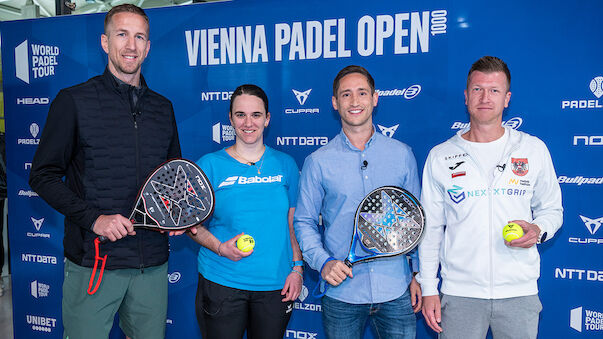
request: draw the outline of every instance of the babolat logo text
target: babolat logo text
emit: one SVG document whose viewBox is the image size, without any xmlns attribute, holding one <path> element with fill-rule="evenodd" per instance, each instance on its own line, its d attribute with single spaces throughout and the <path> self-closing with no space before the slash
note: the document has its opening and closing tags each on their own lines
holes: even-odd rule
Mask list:
<svg viewBox="0 0 603 339">
<path fill-rule="evenodd" d="M 31 325 L 32 330 L 36 331 L 47 332 L 51 332 L 56 326 L 56 319 L 54 318 L 40 316 L 32 315 L 26 315 L 27 324 Z"/>
<path fill-rule="evenodd" d="M 328 137 L 305 137 L 301 136 L 299 137 L 277 137 L 277 145 L 310 146 L 320 146 L 328 144 Z"/>
<path fill-rule="evenodd" d="M 589 83 L 589 88 L 592 93 L 597 99 L 574 99 L 562 100 L 561 105 L 561 109 L 598 109 L 603 108 L 603 106 L 600 101 L 601 96 L 603 96 L 603 76 L 595 76 Z"/>
<path fill-rule="evenodd" d="M 36 97 L 30 97 L 26 98 L 17 98 L 16 101 L 17 105 L 44 105 L 49 104 L 50 100 L 46 97 L 34 98 Z"/>
<path fill-rule="evenodd" d="M 36 79 L 55 75 L 55 68 L 58 64 L 58 57 L 60 53 L 59 47 L 39 44 L 29 44 L 27 39 L 15 48 L 15 59 L 16 77 L 29 85 L 31 77 Z"/>
<path fill-rule="evenodd" d="M 570 314 L 570 327 L 575 330 L 579 332 L 586 331 L 603 331 L 603 312 L 596 311 L 584 309 L 582 307 L 571 309 Z"/>
<path fill-rule="evenodd" d="M 316 339 L 318 334 L 319 333 L 291 330 L 287 329 L 286 332 L 285 338 L 307 339 Z"/>
<path fill-rule="evenodd" d="M 239 176 L 235 176 L 229 177 L 219 184 L 218 188 L 226 186 L 230 186 L 236 184 L 242 185 L 247 184 L 262 184 L 278 182 L 282 182 L 283 175 L 277 175 L 275 176 L 266 176 L 262 177 L 258 176 L 247 177 Z"/>
<path fill-rule="evenodd" d="M 38 280 L 35 280 L 31 282 L 30 287 L 30 291 L 31 295 L 35 298 L 48 297 L 49 293 L 50 285 L 45 284 L 37 281 Z"/>
<path fill-rule="evenodd" d="M 563 176 L 559 176 L 558 179 L 559 184 L 576 184 L 579 186 L 585 184 L 603 184 L 603 177 L 585 177 L 579 176 L 571 177 Z"/>
<path fill-rule="evenodd" d="M 375 92 L 377 92 L 380 97 L 401 96 L 408 100 L 415 98 L 421 91 L 422 87 L 417 84 L 407 87 L 409 88 L 398 89 L 394 89 L 382 90 L 376 89 Z"/>
<path fill-rule="evenodd" d="M 217 123 L 212 126 L 212 140 L 217 143 L 219 144 L 223 141 L 225 142 L 229 141 L 233 141 L 235 138 L 235 133 L 234 128 L 230 125 L 225 125 L 218 123 Z"/>
<path fill-rule="evenodd" d="M 51 264 L 56 265 L 57 263 L 57 258 L 53 256 L 41 255 L 35 254 L 31 254 L 23 253 L 21 256 L 21 260 L 24 262 L 31 262 L 36 263 Z"/>
<path fill-rule="evenodd" d="M 37 138 L 38 135 L 40 130 L 39 125 L 36 123 L 32 123 L 29 127 L 29 131 L 31 135 L 34 138 L 27 138 L 17 139 L 17 144 L 22 145 L 38 145 L 39 143 L 39 138 Z"/>
</svg>

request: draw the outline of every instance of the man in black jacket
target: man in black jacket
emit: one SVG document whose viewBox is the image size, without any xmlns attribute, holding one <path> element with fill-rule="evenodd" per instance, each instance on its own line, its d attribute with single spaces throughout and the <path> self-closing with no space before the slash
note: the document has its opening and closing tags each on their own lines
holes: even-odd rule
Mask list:
<svg viewBox="0 0 603 339">
<path fill-rule="evenodd" d="M 143 229 L 134 229 L 127 217 L 134 204 L 138 189 L 153 169 L 170 158 L 180 157 L 180 147 L 174 113 L 170 101 L 148 88 L 141 74 L 141 66 L 150 49 L 148 18 L 142 9 L 132 5 L 120 5 L 112 9 L 105 17 L 105 30 L 101 38 L 101 46 L 108 55 L 108 64 L 104 73 L 78 85 L 61 90 L 53 101 L 32 165 L 29 184 L 45 201 L 65 216 L 64 254 L 66 259 L 63 292 L 63 313 L 64 335 L 72 339 L 87 338 L 107 338 L 112 326 L 114 314 L 119 311 L 121 329 L 131 338 L 164 338 L 167 304 L 167 276 L 168 240 L 166 234 Z M 100 257 L 107 255 L 104 277 L 95 294 L 88 294 L 95 283 L 91 278 L 97 247 Z M 104 236 L 112 242 L 95 246 L 94 238 Z"/>
</svg>

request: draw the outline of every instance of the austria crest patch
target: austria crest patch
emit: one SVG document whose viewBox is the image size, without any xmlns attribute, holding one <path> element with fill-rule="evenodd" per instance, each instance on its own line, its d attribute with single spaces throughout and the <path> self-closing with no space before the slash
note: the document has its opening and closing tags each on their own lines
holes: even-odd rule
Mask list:
<svg viewBox="0 0 603 339">
<path fill-rule="evenodd" d="M 517 175 L 518 176 L 525 176 L 528 172 L 529 169 L 528 164 L 528 159 L 526 158 L 511 158 L 512 168 L 513 173 Z"/>
</svg>

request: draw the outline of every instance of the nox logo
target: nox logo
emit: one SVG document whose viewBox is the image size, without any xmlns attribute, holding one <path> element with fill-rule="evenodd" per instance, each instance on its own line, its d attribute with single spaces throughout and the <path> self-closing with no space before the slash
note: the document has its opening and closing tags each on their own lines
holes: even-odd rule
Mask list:
<svg viewBox="0 0 603 339">
<path fill-rule="evenodd" d="M 309 339 L 317 338 L 318 333 L 301 331 L 291 330 L 286 330 L 286 333 L 285 338 Z"/>
<path fill-rule="evenodd" d="M 603 77 L 601 76 L 597 76 L 590 81 L 589 87 L 592 93 L 598 98 L 600 98 L 603 94 Z"/>
<path fill-rule="evenodd" d="M 37 231 L 41 231 L 40 230 L 44 221 L 44 218 L 38 219 L 34 219 L 36 218 L 31 217 L 32 223 L 33 221 L 34 226 Z"/>
<path fill-rule="evenodd" d="M 603 145 L 603 136 L 574 136 L 573 141 L 573 145 L 577 147 L 580 143 L 585 146 L 599 146 Z"/>
<path fill-rule="evenodd" d="M 303 92 L 292 89 L 293 92 L 296 98 L 300 105 L 304 105 L 312 89 L 309 89 Z"/>
<path fill-rule="evenodd" d="M 386 127 L 378 124 L 377 126 L 378 126 L 382 134 L 387 137 L 392 138 L 395 132 L 399 126 L 399 124 L 395 125 L 391 127 Z"/>
<path fill-rule="evenodd" d="M 603 222 L 603 217 L 602 217 L 595 219 L 591 219 L 587 217 L 580 215 L 579 215 L 581 219 L 584 223 L 589 232 L 594 235 L 601 226 Z"/>
<path fill-rule="evenodd" d="M 48 297 L 49 293 L 49 290 L 50 286 L 37 281 L 38 280 L 35 280 L 30 283 L 30 291 L 32 296 L 37 299 L 37 298 L 42 297 Z"/>
<path fill-rule="evenodd" d="M 15 48 L 15 59 L 16 77 L 28 84 L 30 83 L 30 74 L 35 79 L 51 76 L 55 74 L 55 68 L 58 64 L 57 58 L 60 52 L 59 47 L 37 44 L 29 44 L 27 39 L 25 40 Z M 31 51 L 29 48 L 31 45 Z"/>
<path fill-rule="evenodd" d="M 234 140 L 235 138 L 235 133 L 234 128 L 230 125 L 225 125 L 218 123 L 217 123 L 212 126 L 212 140 L 217 143 L 219 144 L 223 141 L 225 142 Z"/>
<path fill-rule="evenodd" d="M 464 192 L 462 187 L 455 185 L 454 184 L 453 188 L 447 190 L 449 196 L 453 202 L 457 204 L 464 200 L 466 197 L 465 192 Z"/>
</svg>

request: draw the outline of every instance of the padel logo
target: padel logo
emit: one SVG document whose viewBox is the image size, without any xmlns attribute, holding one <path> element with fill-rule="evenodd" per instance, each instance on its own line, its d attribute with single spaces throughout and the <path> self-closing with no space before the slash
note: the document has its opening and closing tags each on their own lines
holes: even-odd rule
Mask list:
<svg viewBox="0 0 603 339">
<path fill-rule="evenodd" d="M 579 332 L 588 331 L 603 331 L 603 312 L 595 311 L 591 310 L 583 309 L 583 307 L 578 307 L 570 310 L 570 327 L 575 330 Z"/>
<path fill-rule="evenodd" d="M 328 144 L 328 137 L 324 137 L 316 136 L 314 137 L 294 136 L 292 137 L 277 137 L 277 141 L 276 144 L 280 146 L 322 146 Z"/>
<path fill-rule="evenodd" d="M 320 113 L 320 108 L 285 108 L 285 114 L 316 114 Z M 299 91 L 295 89 L 291 89 L 299 105 L 304 106 L 312 90 L 313 89 L 309 89 L 305 91 Z"/>
<path fill-rule="evenodd" d="M 249 184 L 262 184 L 278 182 L 282 182 L 283 175 L 278 175 L 274 176 L 263 176 L 265 177 L 254 176 L 250 177 L 236 176 L 229 177 L 219 184 L 218 188 L 226 186 L 230 186 L 236 184 L 242 185 Z"/>
<path fill-rule="evenodd" d="M 45 233 L 39 232 L 44 222 L 44 218 L 38 219 L 31 217 L 31 220 L 35 229 L 38 232 L 27 232 L 26 235 L 27 237 L 42 238 L 49 238 L 52 236 L 48 233 Z"/>
<path fill-rule="evenodd" d="M 561 109 L 598 109 L 603 108 L 603 106 L 600 101 L 601 96 L 603 96 L 603 76 L 595 76 L 589 83 L 588 87 L 592 93 L 597 99 L 576 99 L 562 100 L 561 105 Z"/>
<path fill-rule="evenodd" d="M 379 125 L 377 125 L 380 130 L 381 134 L 382 134 L 387 137 L 392 138 L 394 134 L 399 126 L 399 124 L 397 124 L 391 127 L 387 127 L 377 124 Z"/>
<path fill-rule="evenodd" d="M 55 75 L 55 67 L 58 66 L 58 57 L 60 53 L 59 47 L 39 44 L 29 44 L 27 39 L 25 40 L 15 48 L 15 61 L 16 77 L 29 85 L 31 79 L 37 79 Z"/>
<path fill-rule="evenodd" d="M 181 277 L 181 273 L 179 272 L 174 272 L 169 274 L 168 275 L 168 282 L 173 284 L 178 282 L 179 281 Z"/>
<path fill-rule="evenodd" d="M 559 176 L 558 179 L 559 184 L 575 184 L 579 186 L 584 184 L 591 185 L 598 185 L 603 184 L 603 177 L 585 177 L 579 176 L 571 177 L 563 176 Z"/>
<path fill-rule="evenodd" d="M 35 280 L 30 283 L 30 292 L 33 297 L 37 299 L 37 298 L 48 297 L 49 295 L 50 285 L 45 284 L 37 281 L 38 280 Z"/>
<path fill-rule="evenodd" d="M 213 141 L 219 144 L 222 142 L 234 141 L 235 137 L 235 132 L 234 128 L 230 125 L 225 125 L 218 122 L 212 126 L 212 137 Z"/>
<path fill-rule="evenodd" d="M 501 125 L 504 127 L 508 127 L 516 130 L 521 126 L 523 122 L 522 118 L 518 117 L 514 117 L 506 121 L 503 121 Z M 470 124 L 469 122 L 454 122 L 452 126 L 451 125 L 451 129 L 455 130 L 456 129 L 462 129 L 469 128 Z"/>
<path fill-rule="evenodd" d="M 33 315 L 26 315 L 27 324 L 31 325 L 32 330 L 37 331 L 44 332 L 48 332 L 48 333 L 52 332 L 55 327 L 56 329 L 56 320 L 55 318 Z"/>
<path fill-rule="evenodd" d="M 377 92 L 380 97 L 386 97 L 399 96 L 403 97 L 408 100 L 413 99 L 420 94 L 422 87 L 418 83 L 407 88 L 399 89 L 394 89 L 382 90 L 376 89 L 375 92 Z"/>
<path fill-rule="evenodd" d="M 38 145 L 40 139 L 38 138 L 37 137 L 40 131 L 39 125 L 36 123 L 32 123 L 29 127 L 29 131 L 31 135 L 34 138 L 25 138 L 17 139 L 17 144 L 22 145 Z"/>
</svg>

